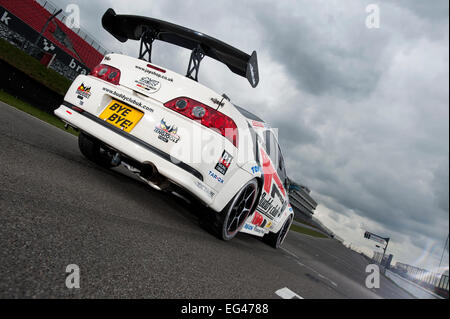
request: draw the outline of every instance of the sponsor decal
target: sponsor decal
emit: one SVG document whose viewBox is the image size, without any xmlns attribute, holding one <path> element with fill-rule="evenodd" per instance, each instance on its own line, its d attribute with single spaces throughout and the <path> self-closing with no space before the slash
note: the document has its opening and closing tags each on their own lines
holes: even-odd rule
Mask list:
<svg viewBox="0 0 450 319">
<path fill-rule="evenodd" d="M 253 120 L 252 123 L 252 125 L 255 127 L 259 127 L 263 128 L 265 127 L 264 123 L 257 121 Z"/>
<path fill-rule="evenodd" d="M 55 45 L 54 47 L 53 43 L 49 42 L 47 39 L 43 39 L 43 50 L 47 52 L 52 51 L 56 50 L 55 49 Z"/>
<path fill-rule="evenodd" d="M 195 185 L 200 189 L 206 193 L 210 198 L 213 198 L 215 195 L 215 193 L 209 189 L 209 188 L 199 181 L 195 181 Z"/>
<path fill-rule="evenodd" d="M 209 171 L 209 176 L 211 177 L 220 183 L 222 183 L 223 185 L 224 181 L 220 176 L 219 176 L 213 172 L 211 171 Z"/>
<path fill-rule="evenodd" d="M 87 87 L 83 82 L 77 89 L 76 94 L 78 95 L 77 98 L 81 100 L 84 98 L 89 99 L 89 98 L 91 95 L 91 87 Z"/>
<path fill-rule="evenodd" d="M 274 198 L 275 198 L 276 195 L 278 197 L 280 201 L 282 206 L 277 215 L 277 216 L 281 215 L 281 213 L 285 211 L 285 209 L 288 203 L 288 200 L 286 200 L 283 198 L 277 185 L 273 184 L 272 186 L 271 197 Z"/>
<path fill-rule="evenodd" d="M 147 69 L 139 66 L 135 66 L 135 68 L 146 73 L 159 78 L 160 79 L 170 82 L 173 82 L 173 78 L 171 78 L 161 74 L 160 73 L 153 70 Z"/>
<path fill-rule="evenodd" d="M 272 222 L 270 221 L 269 220 L 265 226 L 265 228 L 266 228 L 270 229 L 272 226 Z"/>
<path fill-rule="evenodd" d="M 220 106 L 224 106 L 224 102 L 221 101 L 216 98 L 211 98 L 210 100 L 215 104 L 219 105 Z"/>
<path fill-rule="evenodd" d="M 177 143 L 178 142 L 180 138 L 177 134 L 177 132 L 178 128 L 176 126 L 172 125 L 168 125 L 164 119 L 165 118 L 163 118 L 158 126 L 155 126 L 154 132 L 158 133 L 158 138 L 163 141 L 167 143 L 169 140 L 175 143 Z"/>
<path fill-rule="evenodd" d="M 139 102 L 133 98 L 129 97 L 124 94 L 114 91 L 116 90 L 111 90 L 105 87 L 104 86 L 103 91 L 104 91 L 121 99 L 122 100 L 132 104 L 136 106 L 146 110 L 150 112 L 154 112 L 155 111 L 151 108 Z"/>
<path fill-rule="evenodd" d="M 260 213 L 256 212 L 255 213 L 251 223 L 254 225 L 259 226 L 261 226 L 264 220 L 264 218 Z"/>
<path fill-rule="evenodd" d="M 228 152 L 224 150 L 222 155 L 215 167 L 216 170 L 223 175 L 225 175 L 230 165 L 233 158 Z"/>
<path fill-rule="evenodd" d="M 244 228 L 249 230 L 253 230 L 254 227 L 253 226 L 246 223 L 244 226 Z"/>
<path fill-rule="evenodd" d="M 252 173 L 255 174 L 261 171 L 261 167 L 259 166 L 253 166 L 252 168 L 251 166 Z"/>
<path fill-rule="evenodd" d="M 262 229 L 258 227 L 254 227 L 254 231 L 258 233 L 264 233 L 264 229 L 263 231 Z"/>
<path fill-rule="evenodd" d="M 160 89 L 161 85 L 159 81 L 152 79 L 148 77 L 143 77 L 139 80 L 137 80 L 135 81 L 136 85 L 137 86 L 149 92 L 147 93 L 154 93 L 158 91 Z"/>
<path fill-rule="evenodd" d="M 84 67 L 84 66 L 80 64 L 80 62 L 72 58 L 69 64 L 68 64 L 70 68 L 77 72 L 77 73 L 85 75 L 89 72 L 89 69 L 85 68 Z"/>
<path fill-rule="evenodd" d="M 111 60 L 110 56 L 106 55 L 104 58 L 105 61 L 110 61 Z"/>
<path fill-rule="evenodd" d="M 272 165 L 268 156 L 262 148 L 260 148 L 261 156 L 262 154 L 263 165 L 262 169 L 264 174 L 264 189 L 268 194 L 270 191 L 272 183 L 272 179 L 273 179 L 285 197 L 286 193 L 285 190 L 278 175 Z"/>
<path fill-rule="evenodd" d="M 280 191 L 276 185 L 272 185 L 271 197 L 274 198 L 276 195 L 283 204 L 284 200 L 284 199 L 281 194 Z"/>
<path fill-rule="evenodd" d="M 259 227 L 264 228 L 267 222 L 267 221 L 265 218 L 264 220 Z"/>
<path fill-rule="evenodd" d="M 284 199 L 286 200 L 282 200 L 282 206 L 280 210 L 279 215 L 281 215 L 281 212 L 284 212 L 285 216 L 287 213 L 285 210 L 285 209 L 288 204 L 288 199 Z"/>
<path fill-rule="evenodd" d="M 274 206 L 273 203 L 273 198 L 266 199 L 267 193 L 263 192 L 258 206 L 258 211 L 267 216 L 270 216 L 275 217 L 278 213 L 280 211 L 280 207 L 278 206 Z"/>
<path fill-rule="evenodd" d="M 4 11 L 3 14 L 0 19 L 0 22 L 2 22 L 6 25 L 9 26 L 9 20 L 11 20 L 11 17 L 8 16 L 8 13 L 10 12 Z"/>
<path fill-rule="evenodd" d="M 256 84 L 255 75 L 254 68 L 252 64 L 251 63 L 247 64 L 249 65 L 249 67 L 251 78 L 252 82 L 251 80 L 252 86 L 255 82 Z"/>
</svg>

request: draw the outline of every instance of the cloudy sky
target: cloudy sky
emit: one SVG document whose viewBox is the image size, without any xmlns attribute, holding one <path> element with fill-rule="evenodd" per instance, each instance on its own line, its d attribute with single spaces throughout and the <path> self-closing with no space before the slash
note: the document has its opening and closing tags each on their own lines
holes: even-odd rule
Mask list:
<svg viewBox="0 0 450 319">
<path fill-rule="evenodd" d="M 394 254 L 394 260 L 434 269 L 438 265 L 449 228 L 449 0 L 422 1 L 418 0 L 359 0 L 235 1 L 227 0 L 205 1 L 176 1 L 158 0 L 130 1 L 52 0 L 64 9 L 70 3 L 79 4 L 81 25 L 110 50 L 136 56 L 138 51 L 138 42 L 119 43 L 101 27 L 101 14 L 111 6 L 119 14 L 146 15 L 185 26 L 218 38 L 248 53 L 258 51 L 260 85 L 253 90 L 245 79 L 236 76 L 219 63 L 205 58 L 199 75 L 200 81 L 220 93 L 226 92 L 236 104 L 244 106 L 278 128 L 287 163 L 288 175 L 308 186 L 319 203 L 316 216 L 346 241 L 368 253 L 374 249 L 374 243 L 362 238 L 365 229 L 392 239 L 388 251 Z M 184 74 L 187 67 L 189 52 L 158 42 L 154 47 L 153 62 Z M 380 10 L 379 28 L 366 28 L 366 6 L 376 3 Z M 444 263 L 448 266 L 448 253 Z"/>
</svg>

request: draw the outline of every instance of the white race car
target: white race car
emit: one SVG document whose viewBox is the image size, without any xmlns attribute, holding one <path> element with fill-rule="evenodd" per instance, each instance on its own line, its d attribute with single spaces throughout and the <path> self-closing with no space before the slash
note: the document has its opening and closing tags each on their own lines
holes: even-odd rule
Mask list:
<svg viewBox="0 0 450 319">
<path fill-rule="evenodd" d="M 221 95 L 198 83 L 197 78 L 202 57 L 207 56 L 223 63 L 234 73 L 246 77 L 254 88 L 259 82 L 256 52 L 249 55 L 218 40 L 201 33 L 163 21 L 145 17 L 117 14 L 109 8 L 102 17 L 103 27 L 122 43 L 130 39 L 141 41 L 139 59 L 119 54 L 107 54 L 99 66 L 93 69 L 89 75 L 80 75 L 75 79 L 55 114 L 69 126 L 79 130 L 79 147 L 85 157 L 105 167 L 113 167 L 122 164 L 156 189 L 163 189 L 175 185 L 197 198 L 207 209 L 207 222 L 219 238 L 230 241 L 239 231 L 262 237 L 264 241 L 276 248 L 280 246 L 287 234 L 293 219 L 293 211 L 289 204 L 287 191 L 288 183 L 283 159 L 274 130 L 254 115 L 230 102 L 226 95 Z M 183 76 L 151 62 L 151 48 L 154 40 L 160 40 L 192 50 L 187 75 Z"/>
</svg>

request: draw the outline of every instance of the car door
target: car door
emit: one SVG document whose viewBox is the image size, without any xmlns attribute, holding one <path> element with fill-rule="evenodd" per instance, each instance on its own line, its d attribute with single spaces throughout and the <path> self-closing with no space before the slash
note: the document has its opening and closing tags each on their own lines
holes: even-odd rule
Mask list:
<svg viewBox="0 0 450 319">
<path fill-rule="evenodd" d="M 273 224 L 285 209 L 288 203 L 287 198 L 286 184 L 287 178 L 283 158 L 276 138 L 271 130 L 266 130 L 264 133 L 264 140 L 262 144 L 259 148 L 260 156 L 260 162 L 262 167 L 263 181 L 263 187 L 259 203 L 256 209 L 256 212 L 262 215 Z M 265 226 L 270 227 L 268 224 L 267 222 Z"/>
<path fill-rule="evenodd" d="M 280 146 L 278 144 L 278 150 L 279 150 L 278 154 L 279 156 L 278 167 L 277 171 L 283 187 L 284 188 L 284 192 L 282 192 L 283 196 L 283 205 L 278 216 L 278 217 L 282 217 L 280 215 L 284 212 L 286 208 L 289 204 L 289 198 L 288 194 L 289 186 L 289 180 L 286 171 L 285 163 L 281 150 Z"/>
</svg>

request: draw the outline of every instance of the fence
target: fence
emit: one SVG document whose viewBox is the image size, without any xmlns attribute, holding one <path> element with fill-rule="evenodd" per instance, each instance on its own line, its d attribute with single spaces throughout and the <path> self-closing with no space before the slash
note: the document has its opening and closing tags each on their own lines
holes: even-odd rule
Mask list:
<svg viewBox="0 0 450 319">
<path fill-rule="evenodd" d="M 417 298 L 422 299 L 442 299 L 442 297 L 436 294 L 431 290 L 427 290 L 413 282 L 404 278 L 393 272 L 388 270 L 386 270 L 385 275 L 393 281 L 399 286 L 406 290 L 411 294 Z"/>
<path fill-rule="evenodd" d="M 87 32 L 80 28 L 71 30 L 76 33 L 76 34 L 90 45 L 100 53 L 100 54 L 105 55 L 111 52 L 103 47 L 98 40 Z M 52 3 L 51 1 L 43 0 L 36 0 L 40 5 L 52 14 L 56 13 L 60 8 Z M 67 16 L 63 10 L 58 16 L 58 18 L 61 22 L 65 23 Z"/>
<path fill-rule="evenodd" d="M 0 23 L 0 37 L 36 58 L 40 61 L 44 54 L 54 54 L 55 58 L 50 67 L 72 81 L 78 74 L 89 72 L 89 68 L 85 65 L 71 56 L 66 52 L 55 45 L 45 37 L 41 37 L 36 46 L 35 43 L 39 37 L 39 33 L 31 27 L 15 16 L 10 12 L 0 6 L 0 13 L 2 16 L 6 14 L 9 19 L 8 24 Z M 52 50 L 47 49 L 49 45 L 52 45 Z"/>
</svg>

